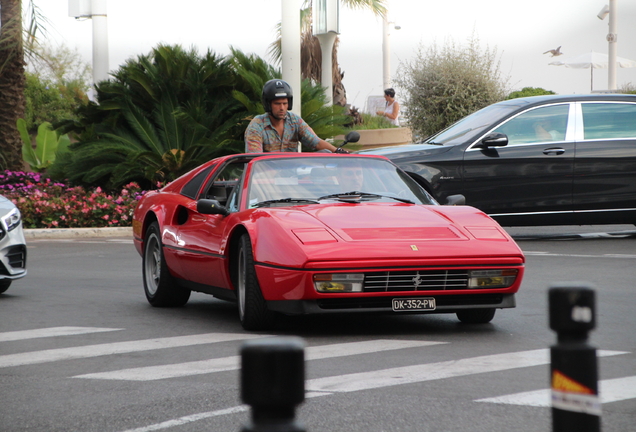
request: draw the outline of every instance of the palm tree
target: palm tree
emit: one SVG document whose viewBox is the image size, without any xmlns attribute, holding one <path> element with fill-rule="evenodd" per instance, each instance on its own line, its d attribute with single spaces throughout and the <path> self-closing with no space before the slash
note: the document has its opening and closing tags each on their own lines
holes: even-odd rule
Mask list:
<svg viewBox="0 0 636 432">
<path fill-rule="evenodd" d="M 25 110 L 24 90 L 25 86 L 25 65 L 24 58 L 25 52 L 29 52 L 37 41 L 36 34 L 44 31 L 40 24 L 45 21 L 33 1 L 29 0 L 28 9 L 30 13 L 30 22 L 27 31 L 23 33 L 21 0 L 0 0 L 0 142 L 0 154 L 4 159 L 6 168 L 13 169 L 22 169 L 21 151 L 22 143 L 16 124 L 18 118 L 23 118 Z M 23 40 L 24 33 L 28 36 Z"/>
<path fill-rule="evenodd" d="M 0 0 L 1 25 L 0 30 L 0 150 L 6 161 L 6 167 L 10 169 L 20 169 L 22 163 L 20 158 L 22 143 L 16 124 L 17 119 L 23 117 L 25 108 L 24 91 L 25 79 L 24 68 L 22 34 L 21 7 L 20 0 Z"/>
<path fill-rule="evenodd" d="M 322 66 L 322 55 L 319 41 L 312 33 L 312 0 L 304 0 L 301 12 L 301 73 L 303 79 L 309 79 L 315 82 L 321 82 Z M 337 38 L 332 52 L 333 82 L 333 103 L 337 105 L 345 106 L 347 102 L 346 99 L 346 92 L 342 83 L 344 73 L 340 70 L 337 58 L 338 39 Z M 384 17 L 386 13 L 386 6 L 384 0 L 341 0 L 343 5 L 352 9 L 370 10 L 376 15 L 380 17 Z M 281 49 L 280 22 L 278 25 L 278 39 L 270 45 L 269 53 L 276 62 L 280 63 L 282 55 Z"/>
</svg>

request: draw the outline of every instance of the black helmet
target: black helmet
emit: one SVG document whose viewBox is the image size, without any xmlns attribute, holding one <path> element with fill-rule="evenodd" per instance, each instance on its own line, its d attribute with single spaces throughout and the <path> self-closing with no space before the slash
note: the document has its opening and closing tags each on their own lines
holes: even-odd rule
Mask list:
<svg viewBox="0 0 636 432">
<path fill-rule="evenodd" d="M 292 110 L 293 100 L 293 94 L 291 86 L 286 81 L 279 79 L 274 79 L 265 83 L 262 93 L 262 101 L 265 111 L 269 113 L 272 113 L 271 103 L 274 99 L 283 98 L 288 98 L 288 110 Z"/>
</svg>

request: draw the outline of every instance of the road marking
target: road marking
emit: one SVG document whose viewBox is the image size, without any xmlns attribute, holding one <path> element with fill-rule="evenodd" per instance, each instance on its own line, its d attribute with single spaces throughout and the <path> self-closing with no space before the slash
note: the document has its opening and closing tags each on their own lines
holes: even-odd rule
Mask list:
<svg viewBox="0 0 636 432">
<path fill-rule="evenodd" d="M 636 398 L 636 376 L 626 377 L 599 381 L 599 394 L 601 403 L 608 403 Z M 496 397 L 479 399 L 475 402 L 482 402 L 539 407 L 551 407 L 551 389 L 542 389 L 540 390 L 523 392 Z"/>
<path fill-rule="evenodd" d="M 103 379 L 118 380 L 147 381 L 212 373 L 240 369 L 240 356 L 220 358 L 175 364 L 126 369 L 108 372 L 87 374 L 75 376 L 72 378 Z M 409 348 L 446 344 L 446 342 L 393 340 L 373 340 L 367 341 L 308 347 L 305 351 L 305 357 L 306 361 L 348 356 Z"/>
<path fill-rule="evenodd" d="M 601 258 L 618 259 L 636 259 L 636 255 L 632 254 L 598 254 L 594 255 L 584 254 L 553 253 L 550 252 L 532 251 L 524 251 L 525 256 L 550 257 L 562 257 L 585 258 L 593 258 L 597 259 Z"/>
<path fill-rule="evenodd" d="M 211 333 L 205 334 L 131 341 L 55 349 L 6 355 L 0 356 L 0 367 L 7 367 L 27 365 L 64 360 L 96 357 L 100 356 L 153 350 L 215 343 L 265 337 L 261 335 L 238 334 Z"/>
<path fill-rule="evenodd" d="M 56 327 L 28 330 L 21 331 L 3 332 L 0 333 L 0 342 L 23 340 L 30 339 L 63 336 L 86 334 L 101 332 L 117 331 L 124 330 L 120 328 L 106 328 L 84 327 L 79 327 L 64 326 L 60 327 Z"/>
<path fill-rule="evenodd" d="M 233 407 L 226 409 L 201 413 L 170 420 L 160 423 L 143 427 L 127 430 L 122 432 L 149 432 L 182 425 L 196 421 L 218 416 L 231 414 L 248 411 L 250 406 L 244 405 Z"/>
<path fill-rule="evenodd" d="M 404 384 L 462 376 L 480 373 L 493 372 L 510 369 L 549 364 L 549 349 L 541 349 L 528 351 L 508 353 L 426 364 L 375 371 L 315 379 L 306 382 L 306 398 L 318 397 L 331 395 L 337 392 L 350 392 Z M 168 428 L 193 422 L 199 420 L 216 416 L 246 411 L 250 408 L 242 405 L 222 410 L 212 411 L 187 416 L 143 427 L 127 430 L 122 432 L 149 432 Z M 630 352 L 599 350 L 596 356 L 601 357 L 627 354 Z"/>
<path fill-rule="evenodd" d="M 306 391 L 314 391 L 332 393 L 357 391 L 406 384 L 484 373 L 549 364 L 549 349 L 540 349 L 527 351 L 507 353 L 440 362 L 387 369 L 383 370 L 320 378 L 311 380 L 306 383 Z M 620 351 L 596 351 L 599 357 L 619 355 L 629 353 Z"/>
</svg>

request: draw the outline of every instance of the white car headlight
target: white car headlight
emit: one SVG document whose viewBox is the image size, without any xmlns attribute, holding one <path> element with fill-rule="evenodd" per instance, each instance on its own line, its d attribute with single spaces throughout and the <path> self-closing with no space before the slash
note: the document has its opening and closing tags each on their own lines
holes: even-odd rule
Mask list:
<svg viewBox="0 0 636 432">
<path fill-rule="evenodd" d="M 2 222 L 5 229 L 8 232 L 18 227 L 21 221 L 21 215 L 18 209 L 14 208 L 6 215 L 2 217 Z"/>
<path fill-rule="evenodd" d="M 468 288 L 472 288 L 476 289 L 483 288 L 505 288 L 511 286 L 516 280 L 518 273 L 518 269 L 499 269 L 495 270 L 473 270 L 469 272 Z"/>
<path fill-rule="evenodd" d="M 343 273 L 338 273 L 326 274 L 314 274 L 313 279 L 315 288 L 318 292 L 325 293 L 341 293 L 362 292 L 364 279 L 364 274 L 360 273 L 353 273 L 349 274 Z"/>
</svg>

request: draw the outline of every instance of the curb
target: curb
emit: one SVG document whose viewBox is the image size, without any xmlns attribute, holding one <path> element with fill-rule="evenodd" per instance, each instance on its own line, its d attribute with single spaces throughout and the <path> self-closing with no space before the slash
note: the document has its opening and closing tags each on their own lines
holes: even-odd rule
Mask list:
<svg viewBox="0 0 636 432">
<path fill-rule="evenodd" d="M 25 239 L 56 239 L 67 238 L 114 237 L 128 237 L 132 238 L 132 227 L 108 227 L 104 228 L 64 228 L 42 229 L 23 229 Z"/>
</svg>

